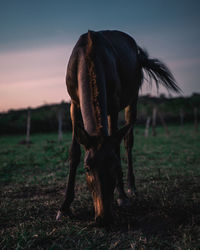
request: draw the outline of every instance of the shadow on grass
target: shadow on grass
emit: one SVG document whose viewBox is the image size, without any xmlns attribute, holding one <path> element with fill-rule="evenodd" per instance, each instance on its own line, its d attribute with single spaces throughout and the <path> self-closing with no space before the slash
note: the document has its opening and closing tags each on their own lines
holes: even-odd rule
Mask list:
<svg viewBox="0 0 200 250">
<path fill-rule="evenodd" d="M 116 232 L 141 231 L 144 235 L 149 236 L 155 236 L 157 235 L 166 237 L 171 235 L 179 229 L 184 226 L 200 225 L 200 212 L 199 210 L 200 204 L 198 203 L 189 204 L 180 202 L 179 204 L 172 204 L 169 206 L 164 206 L 158 203 L 157 199 L 153 200 L 155 199 L 143 200 L 141 196 L 139 199 L 132 200 L 132 205 L 128 207 L 118 207 L 116 203 L 113 207 L 114 217 L 114 221 L 110 228 L 110 232 Z M 92 203 L 85 207 L 73 208 L 73 215 L 72 219 L 80 222 L 86 224 L 84 225 L 91 224 L 94 219 L 94 213 Z"/>
<path fill-rule="evenodd" d="M 92 201 L 90 194 L 85 185 L 77 185 L 76 193 L 76 197 L 71 207 L 73 217 L 66 217 L 58 223 L 55 219 L 56 213 L 62 201 L 63 195 L 63 185 L 42 186 L 12 187 L 5 189 L 1 197 L 2 202 L 1 213 L 2 217 L 1 224 L 1 230 L 6 241 L 7 246 L 14 246 L 16 241 L 20 241 L 22 236 L 27 238 L 19 244 L 27 247 L 28 241 L 31 247 L 41 246 L 48 247 L 52 245 L 56 242 L 62 246 L 75 246 L 77 240 L 80 247 L 86 246 L 90 243 L 92 247 L 99 247 L 95 244 L 101 244 L 106 246 L 118 244 L 129 244 L 129 238 L 134 239 L 141 245 L 140 238 L 142 234 L 146 241 L 156 245 L 155 239 L 159 239 L 158 243 L 158 247 L 166 246 L 171 242 L 179 241 L 181 246 L 184 236 L 187 241 L 198 239 L 200 232 L 200 221 L 199 198 L 194 196 L 198 194 L 199 184 L 189 185 L 189 182 L 180 181 L 176 181 L 176 186 L 168 184 L 166 185 L 158 183 L 151 187 L 151 190 L 141 189 L 138 198 L 131 199 L 131 206 L 120 208 L 115 203 L 113 204 L 114 222 L 108 230 L 99 229 L 94 223 L 94 213 Z M 13 239 L 8 238 L 9 234 L 13 235 Z M 179 193 L 180 189 L 183 192 Z M 142 244 L 149 244 L 143 242 Z"/>
<path fill-rule="evenodd" d="M 199 195 L 198 191 L 199 190 L 199 185 L 191 184 L 190 181 L 180 181 L 176 182 L 176 186 L 164 185 L 160 188 L 160 183 L 158 186 L 154 185 L 154 190 L 151 190 L 151 193 L 141 192 L 138 198 L 131 199 L 131 206 L 127 207 L 119 207 L 115 202 L 113 205 L 114 222 L 109 229 L 110 232 L 123 232 L 121 233 L 139 231 L 148 238 L 155 237 L 170 238 L 177 234 L 177 232 L 184 228 L 192 229 L 192 227 L 200 227 L 200 201 L 198 197 L 195 197 L 195 194 Z M 72 221 L 75 223 L 82 224 L 82 226 L 90 226 L 95 228 L 95 224 L 91 223 L 94 221 L 94 213 L 92 199 L 87 196 L 86 200 L 81 201 L 79 200 L 72 204 L 72 210 L 73 214 Z M 198 233 L 200 233 L 199 229 Z"/>
</svg>

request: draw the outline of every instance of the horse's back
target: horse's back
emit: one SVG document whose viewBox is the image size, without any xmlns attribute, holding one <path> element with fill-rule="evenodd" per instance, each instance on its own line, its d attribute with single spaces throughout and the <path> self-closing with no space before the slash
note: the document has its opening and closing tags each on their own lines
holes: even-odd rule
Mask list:
<svg viewBox="0 0 200 250">
<path fill-rule="evenodd" d="M 135 94 L 139 84 L 137 78 L 138 73 L 140 69 L 138 62 L 137 53 L 137 45 L 135 41 L 132 37 L 125 33 L 120 31 L 114 31 L 106 30 L 104 31 L 94 32 L 92 31 L 94 39 L 93 43 L 95 56 L 98 58 L 98 63 L 101 64 L 100 69 L 97 73 L 104 75 L 108 98 L 108 105 L 117 105 L 119 109 L 123 108 L 128 105 L 131 101 L 133 91 Z M 78 88 L 78 82 L 77 78 L 78 72 L 78 67 L 80 60 L 81 55 L 86 56 L 88 43 L 88 33 L 84 33 L 86 34 L 81 35 L 74 48 L 68 64 L 67 77 L 66 79 L 68 91 L 72 99 L 76 99 L 78 101 L 76 94 L 75 88 Z"/>
<path fill-rule="evenodd" d="M 138 58 L 138 49 L 137 45 L 135 41 L 132 37 L 125 33 L 118 31 L 100 31 L 99 34 L 106 40 L 105 45 L 107 42 L 107 47 L 109 47 L 111 58 L 115 61 L 115 65 L 106 65 L 103 71 L 107 72 L 107 87 L 110 94 L 109 99 L 111 100 L 114 98 L 113 102 L 118 103 L 117 105 L 119 110 L 123 109 L 125 107 L 131 103 L 133 99 L 137 99 L 138 94 L 138 90 L 141 83 L 141 67 Z M 114 80 L 111 84 L 112 78 Z M 111 103 L 110 105 L 115 105 Z M 109 60 L 107 55 L 108 62 Z"/>
<path fill-rule="evenodd" d="M 94 32 L 95 38 L 96 36 L 95 43 L 96 50 L 95 53 L 104 61 L 109 60 L 109 56 L 112 57 L 112 60 L 115 60 L 118 66 L 124 66 L 124 68 L 131 67 L 132 71 L 136 63 L 137 57 L 137 45 L 135 41 L 132 37 L 125 33 L 120 31 L 114 30 L 106 30 L 104 31 Z"/>
<path fill-rule="evenodd" d="M 118 50 L 118 53 L 122 52 L 123 53 L 128 49 L 130 53 L 130 49 L 132 50 L 137 48 L 136 42 L 135 41 L 132 37 L 125 33 L 120 31 L 114 30 L 104 30 L 106 31 L 102 31 L 96 32 L 96 33 L 105 38 L 109 44 L 111 48 Z"/>
</svg>

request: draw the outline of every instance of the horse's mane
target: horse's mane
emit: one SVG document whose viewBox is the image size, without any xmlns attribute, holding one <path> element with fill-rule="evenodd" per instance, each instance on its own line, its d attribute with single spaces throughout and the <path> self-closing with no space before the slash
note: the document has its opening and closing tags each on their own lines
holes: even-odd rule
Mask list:
<svg viewBox="0 0 200 250">
<path fill-rule="evenodd" d="M 99 100 L 99 92 L 97 82 L 97 76 L 95 66 L 95 39 L 92 31 L 88 31 L 87 43 L 86 50 L 86 61 L 88 69 L 89 79 L 90 87 L 91 91 L 92 103 L 92 107 L 96 123 L 97 134 L 100 134 L 102 130 L 102 125 L 101 112 Z"/>
</svg>

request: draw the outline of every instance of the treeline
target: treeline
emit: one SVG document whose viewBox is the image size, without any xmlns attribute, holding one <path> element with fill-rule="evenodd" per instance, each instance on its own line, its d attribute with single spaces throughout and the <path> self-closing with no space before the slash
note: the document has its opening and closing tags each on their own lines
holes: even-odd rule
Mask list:
<svg viewBox="0 0 200 250">
<path fill-rule="evenodd" d="M 156 108 L 160 115 L 162 115 L 163 119 L 168 123 L 193 122 L 194 120 L 194 116 L 197 115 L 198 117 L 199 113 L 200 105 L 200 94 L 196 93 L 195 93 L 188 97 L 182 97 L 166 98 L 165 95 L 160 95 L 160 97 L 159 98 L 147 96 L 143 96 L 139 98 L 138 107 L 138 123 L 144 123 L 144 121 L 148 116 L 152 116 L 153 109 Z M 159 124 L 159 119 L 158 122 Z"/>
<path fill-rule="evenodd" d="M 30 113 L 30 127 L 31 133 L 46 133 L 58 131 L 58 121 L 61 114 L 62 119 L 62 123 L 63 131 L 71 130 L 70 109 L 70 104 L 62 102 L 61 104 L 46 105 L 33 109 L 10 110 L 6 113 L 0 113 L 0 134 L 21 134 L 26 133 L 27 127 L 27 123 L 28 113 Z"/>
<path fill-rule="evenodd" d="M 59 128 L 62 124 L 62 130 L 67 131 L 71 130 L 70 109 L 70 104 L 62 102 L 61 104 L 44 105 L 38 108 L 32 109 L 11 110 L 5 113 L 0 113 L 0 134 L 26 134 L 27 126 L 28 112 L 31 116 L 31 120 L 30 127 L 31 133 L 46 133 L 58 131 Z M 172 123 L 184 123 L 193 122 L 196 115 L 196 119 L 198 119 L 200 104 L 200 94 L 196 93 L 189 97 L 184 97 L 166 98 L 163 94 L 159 97 L 143 96 L 139 97 L 138 105 L 137 124 L 145 124 L 148 117 L 152 117 L 155 107 L 159 115 L 162 119 L 157 118 L 158 122 L 156 123 L 161 123 L 163 119 L 167 124 Z M 123 111 L 120 115 L 120 123 L 123 123 Z"/>
</svg>

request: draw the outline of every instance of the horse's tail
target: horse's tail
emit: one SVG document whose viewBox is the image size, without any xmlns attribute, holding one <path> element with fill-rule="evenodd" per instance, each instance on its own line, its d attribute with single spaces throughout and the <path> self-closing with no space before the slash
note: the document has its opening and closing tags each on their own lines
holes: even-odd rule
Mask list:
<svg viewBox="0 0 200 250">
<path fill-rule="evenodd" d="M 177 85 L 176 81 L 173 76 L 169 69 L 164 63 L 157 59 L 151 59 L 146 51 L 142 49 L 138 46 L 138 51 L 140 63 L 142 67 L 145 71 L 149 77 L 149 78 L 154 80 L 156 84 L 157 88 L 159 88 L 159 84 L 161 84 L 167 88 L 168 89 L 180 94 L 181 90 Z"/>
</svg>

